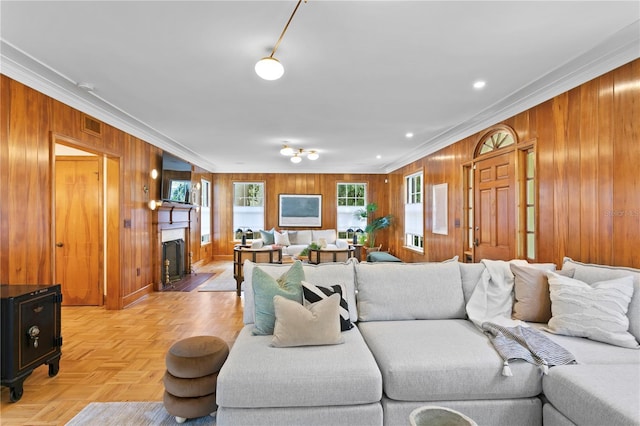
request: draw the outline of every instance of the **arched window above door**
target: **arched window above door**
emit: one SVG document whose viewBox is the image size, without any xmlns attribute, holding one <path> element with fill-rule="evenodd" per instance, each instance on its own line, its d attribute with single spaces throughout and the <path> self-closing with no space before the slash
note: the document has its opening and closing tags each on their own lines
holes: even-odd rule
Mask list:
<svg viewBox="0 0 640 426">
<path fill-rule="evenodd" d="M 512 146 L 516 144 L 516 136 L 514 131 L 508 126 L 501 125 L 499 126 L 495 126 L 491 128 L 481 137 L 476 149 L 475 156 L 479 156 Z"/>
</svg>

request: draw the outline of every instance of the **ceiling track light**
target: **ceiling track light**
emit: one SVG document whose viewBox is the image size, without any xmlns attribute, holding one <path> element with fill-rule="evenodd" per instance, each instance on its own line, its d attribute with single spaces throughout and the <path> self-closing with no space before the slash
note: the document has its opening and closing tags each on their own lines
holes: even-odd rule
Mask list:
<svg viewBox="0 0 640 426">
<path fill-rule="evenodd" d="M 255 65 L 255 71 L 260 78 L 267 80 L 278 80 L 284 73 L 284 67 L 274 56 L 295 14 L 303 0 L 299 0 L 284 28 L 270 55 L 259 60 Z M 308 0 L 304 0 L 306 4 Z"/>
<path fill-rule="evenodd" d="M 281 156 L 282 155 L 291 157 L 290 161 L 296 164 L 301 162 L 304 155 L 308 159 L 313 161 L 318 159 L 320 154 L 315 150 L 293 149 L 287 145 L 283 145 L 283 147 L 280 151 Z"/>
</svg>

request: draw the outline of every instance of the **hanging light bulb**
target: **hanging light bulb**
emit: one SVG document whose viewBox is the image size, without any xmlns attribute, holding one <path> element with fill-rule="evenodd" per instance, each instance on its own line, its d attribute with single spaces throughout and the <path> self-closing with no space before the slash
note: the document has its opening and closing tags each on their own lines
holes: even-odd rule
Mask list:
<svg viewBox="0 0 640 426">
<path fill-rule="evenodd" d="M 307 156 L 308 159 L 311 160 L 317 160 L 319 158 L 319 154 L 315 151 L 310 151 Z"/>
<path fill-rule="evenodd" d="M 255 67 L 255 71 L 259 77 L 266 80 L 270 80 L 270 81 L 279 79 L 284 73 L 284 67 L 274 56 L 287 30 L 287 29 L 300 5 L 303 0 L 299 0 L 291 15 L 273 49 L 270 56 L 263 58 L 256 63 Z"/>
<path fill-rule="evenodd" d="M 281 150 L 280 149 L 280 154 L 287 156 L 290 156 L 294 154 L 294 150 L 290 147 L 286 145 L 285 144 Z"/>
<path fill-rule="evenodd" d="M 291 162 L 296 164 L 301 162 L 301 158 L 297 153 L 292 156 L 290 160 Z"/>
<path fill-rule="evenodd" d="M 270 81 L 280 79 L 284 73 L 284 68 L 282 64 L 275 58 L 271 57 L 264 57 L 256 63 L 255 67 L 255 71 L 260 78 Z"/>
</svg>

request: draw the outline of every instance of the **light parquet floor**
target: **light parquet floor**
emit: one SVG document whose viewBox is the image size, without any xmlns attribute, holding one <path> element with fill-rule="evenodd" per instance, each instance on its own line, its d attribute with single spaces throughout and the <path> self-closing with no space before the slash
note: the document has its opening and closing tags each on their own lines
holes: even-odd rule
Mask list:
<svg viewBox="0 0 640 426">
<path fill-rule="evenodd" d="M 234 292 L 155 292 L 131 307 L 118 311 L 109 311 L 99 307 L 63 307 L 61 318 L 63 342 L 59 373 L 54 378 L 48 377 L 48 366 L 39 366 L 24 382 L 24 393 L 19 402 L 9 402 L 9 388 L 1 387 L 0 422 L 3 426 L 16 425 L 64 425 L 90 402 L 151 401 L 161 401 L 164 389 L 162 380 L 165 370 L 165 356 L 168 349 L 177 340 L 196 335 L 216 335 L 232 345 L 242 327 L 242 298 L 237 297 Z M 232 267 L 232 262 L 211 262 L 198 271 L 221 273 Z"/>
</svg>

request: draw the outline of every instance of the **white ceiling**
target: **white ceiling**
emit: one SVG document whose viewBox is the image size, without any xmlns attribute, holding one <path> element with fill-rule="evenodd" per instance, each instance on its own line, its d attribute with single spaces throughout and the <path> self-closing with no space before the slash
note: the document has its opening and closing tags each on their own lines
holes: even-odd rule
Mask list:
<svg viewBox="0 0 640 426">
<path fill-rule="evenodd" d="M 640 1 L 533 1 L 310 1 L 301 5 L 275 55 L 286 68 L 282 79 L 270 82 L 258 78 L 253 69 L 256 60 L 269 54 L 295 6 L 295 1 L 43 1 L 2 1 L 0 5 L 2 73 L 214 172 L 387 173 L 632 60 L 640 56 Z M 296 148 L 317 149 L 321 159 L 293 164 L 277 152 L 285 141 Z M 478 79 L 487 80 L 484 90 L 473 90 L 472 85 Z M 89 93 L 77 87 L 77 83 L 90 83 L 95 89 Z"/>
</svg>

